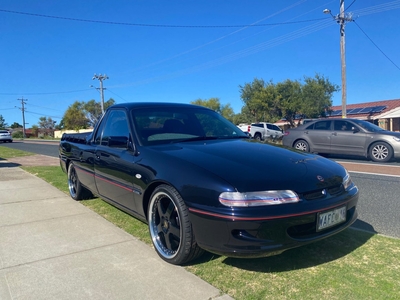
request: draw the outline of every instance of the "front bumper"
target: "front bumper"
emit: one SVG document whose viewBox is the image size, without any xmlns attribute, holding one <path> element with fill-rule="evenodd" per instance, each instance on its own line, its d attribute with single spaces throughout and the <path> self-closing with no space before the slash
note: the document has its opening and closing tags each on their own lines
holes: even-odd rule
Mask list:
<svg viewBox="0 0 400 300">
<path fill-rule="evenodd" d="M 275 208 L 273 213 L 267 215 L 268 207 L 259 207 L 257 212 L 253 211 L 253 214 L 243 215 L 222 214 L 217 211 L 207 211 L 203 208 L 189 208 L 190 217 L 198 246 L 210 252 L 231 257 L 264 257 L 279 254 L 286 250 L 297 247 L 329 237 L 347 228 L 356 221 L 357 217 L 356 207 L 358 199 L 358 189 L 354 188 L 340 197 L 340 199 L 335 198 L 325 202 L 324 201 L 303 203 L 303 208 L 296 212 L 291 206 L 291 211 L 286 209 L 285 205 Z M 317 219 L 318 213 L 328 211 L 346 205 L 346 221 L 321 231 L 317 231 Z"/>
</svg>

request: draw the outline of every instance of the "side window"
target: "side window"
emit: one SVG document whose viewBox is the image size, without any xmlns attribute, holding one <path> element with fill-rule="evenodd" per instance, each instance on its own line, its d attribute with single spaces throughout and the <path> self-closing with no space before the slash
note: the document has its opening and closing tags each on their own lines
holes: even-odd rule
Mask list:
<svg viewBox="0 0 400 300">
<path fill-rule="evenodd" d="M 101 145 L 107 146 L 110 139 L 110 137 L 125 137 L 129 139 L 129 127 L 127 117 L 125 111 L 121 110 L 113 110 L 109 112 L 106 122 L 103 127 L 103 131 L 101 137 Z M 95 141 L 97 144 L 97 135 Z"/>
<path fill-rule="evenodd" d="M 331 122 L 332 121 L 321 121 L 314 124 L 314 130 L 330 130 Z"/>
<path fill-rule="evenodd" d="M 352 129 L 352 124 L 346 121 L 335 121 L 335 123 L 334 127 L 335 131 L 351 131 Z"/>
<path fill-rule="evenodd" d="M 103 118 L 97 130 L 94 140 L 94 144 L 99 145 L 101 141 L 101 138 L 103 133 L 104 125 L 106 122 L 106 118 Z"/>
<path fill-rule="evenodd" d="M 272 127 L 270 129 L 277 131 L 281 131 L 281 130 L 278 126 L 271 124 L 270 126 Z"/>
</svg>

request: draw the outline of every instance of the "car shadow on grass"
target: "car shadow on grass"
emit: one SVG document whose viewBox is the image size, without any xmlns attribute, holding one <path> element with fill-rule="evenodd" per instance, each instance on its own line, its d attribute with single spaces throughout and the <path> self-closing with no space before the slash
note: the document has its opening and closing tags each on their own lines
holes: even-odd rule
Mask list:
<svg viewBox="0 0 400 300">
<path fill-rule="evenodd" d="M 373 233 L 357 230 L 349 228 L 344 231 L 336 235 L 314 243 L 288 250 L 279 255 L 262 258 L 250 259 L 226 258 L 223 263 L 242 269 L 258 272 L 284 272 L 288 271 L 308 268 L 324 264 L 336 260 L 345 256 L 362 246 L 375 234 Z"/>
<path fill-rule="evenodd" d="M 357 219 L 357 228 L 349 228 L 340 233 L 326 239 L 306 245 L 288 250 L 279 255 L 272 256 L 261 258 L 235 258 L 227 257 L 222 260 L 224 264 L 236 267 L 245 270 L 257 272 L 284 272 L 288 271 L 308 268 L 324 264 L 336 260 L 345 256 L 357 249 L 366 243 L 376 232 L 371 225 Z M 195 261 L 190 263 L 190 265 L 200 264 L 220 258 L 221 256 L 207 252 Z"/>
</svg>

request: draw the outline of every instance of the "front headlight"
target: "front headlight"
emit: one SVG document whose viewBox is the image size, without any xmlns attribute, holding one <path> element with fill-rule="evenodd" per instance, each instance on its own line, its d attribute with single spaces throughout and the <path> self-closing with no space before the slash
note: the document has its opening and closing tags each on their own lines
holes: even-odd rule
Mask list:
<svg viewBox="0 0 400 300">
<path fill-rule="evenodd" d="M 275 205 L 280 204 L 295 203 L 300 201 L 298 195 L 294 192 L 290 190 L 273 190 L 271 191 L 247 192 L 248 193 L 232 192 L 224 192 L 220 194 L 219 199 L 220 203 L 226 206 L 233 207 L 247 207 L 256 206 Z"/>
<path fill-rule="evenodd" d="M 346 174 L 343 178 L 343 182 L 342 183 L 346 191 L 352 184 L 352 181 L 348 172 L 347 171 L 346 169 Z"/>
</svg>

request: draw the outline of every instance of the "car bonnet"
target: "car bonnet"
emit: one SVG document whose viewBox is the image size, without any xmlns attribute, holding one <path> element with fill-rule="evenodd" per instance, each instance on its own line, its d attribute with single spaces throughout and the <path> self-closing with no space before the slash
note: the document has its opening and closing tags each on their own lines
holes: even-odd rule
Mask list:
<svg viewBox="0 0 400 300">
<path fill-rule="evenodd" d="M 240 191 L 257 191 L 269 189 L 291 189 L 300 192 L 308 191 L 333 182 L 340 182 L 345 174 L 344 168 L 334 162 L 319 156 L 277 146 L 243 140 L 216 140 L 212 141 L 177 143 L 170 146 L 159 147 L 158 150 L 169 156 L 206 170 L 220 177 Z"/>
</svg>

